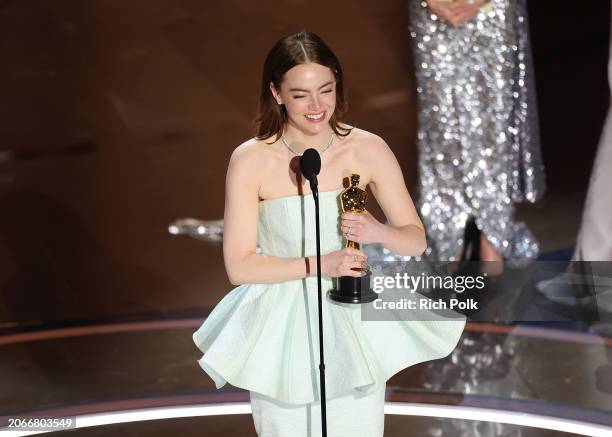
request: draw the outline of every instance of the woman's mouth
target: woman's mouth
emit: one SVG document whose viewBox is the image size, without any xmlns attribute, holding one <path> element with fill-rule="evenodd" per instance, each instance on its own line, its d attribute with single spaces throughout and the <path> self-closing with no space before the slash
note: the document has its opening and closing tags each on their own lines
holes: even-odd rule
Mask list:
<svg viewBox="0 0 612 437">
<path fill-rule="evenodd" d="M 306 113 L 305 117 L 308 121 L 314 123 L 318 123 L 324 120 L 325 116 L 325 111 L 317 113 L 307 114 Z"/>
</svg>

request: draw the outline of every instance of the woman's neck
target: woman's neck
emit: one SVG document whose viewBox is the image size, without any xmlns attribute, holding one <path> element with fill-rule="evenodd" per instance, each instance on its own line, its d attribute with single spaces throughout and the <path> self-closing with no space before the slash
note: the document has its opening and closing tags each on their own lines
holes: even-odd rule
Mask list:
<svg viewBox="0 0 612 437">
<path fill-rule="evenodd" d="M 290 145 L 293 150 L 299 153 L 301 153 L 309 148 L 314 148 L 320 151 L 328 145 L 332 132 L 331 126 L 328 123 L 327 128 L 316 134 L 310 135 L 290 125 L 285 125 L 284 135 L 285 139 Z"/>
</svg>

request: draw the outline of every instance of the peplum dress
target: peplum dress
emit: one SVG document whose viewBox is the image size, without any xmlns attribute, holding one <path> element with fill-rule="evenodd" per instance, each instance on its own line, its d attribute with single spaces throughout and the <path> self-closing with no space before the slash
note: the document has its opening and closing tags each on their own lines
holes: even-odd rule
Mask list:
<svg viewBox="0 0 612 437">
<path fill-rule="evenodd" d="M 260 437 L 312 437 L 321 435 L 320 412 L 318 306 L 316 276 L 268 284 L 241 284 L 225 295 L 193 335 L 193 341 L 204 355 L 197 362 L 212 379 L 218 389 L 227 383 L 249 391 L 255 428 Z M 447 356 L 455 347 L 464 329 L 465 320 L 421 321 L 365 321 L 361 319 L 360 305 L 334 302 L 326 293 L 332 288 L 332 278 L 322 276 L 324 349 L 328 436 L 332 437 L 354 435 L 365 437 L 383 436 L 385 383 L 392 375 L 411 365 Z M 258 243 L 262 253 L 273 257 L 295 258 L 316 255 L 314 200 L 311 193 L 259 201 Z M 319 192 L 321 243 L 322 254 L 342 249 L 346 243 L 340 232 L 340 189 Z"/>
</svg>

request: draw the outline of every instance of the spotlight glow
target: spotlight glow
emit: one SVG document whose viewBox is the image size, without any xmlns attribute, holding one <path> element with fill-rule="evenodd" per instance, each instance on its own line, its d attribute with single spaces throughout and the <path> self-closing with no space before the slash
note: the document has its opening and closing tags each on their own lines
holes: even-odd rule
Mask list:
<svg viewBox="0 0 612 437">
<path fill-rule="evenodd" d="M 384 412 L 389 415 L 401 415 L 455 419 L 500 423 L 545 429 L 596 437 L 603 437 L 612 435 L 612 427 L 573 420 L 528 413 L 472 407 L 412 403 L 386 402 Z M 194 405 L 141 409 L 76 416 L 76 428 L 81 428 L 142 421 L 188 417 L 245 414 L 251 414 L 251 407 L 249 402 L 234 402 L 220 404 Z M 1 437 L 18 437 L 38 434 L 49 431 L 18 431 L 5 428 L 0 428 Z"/>
</svg>

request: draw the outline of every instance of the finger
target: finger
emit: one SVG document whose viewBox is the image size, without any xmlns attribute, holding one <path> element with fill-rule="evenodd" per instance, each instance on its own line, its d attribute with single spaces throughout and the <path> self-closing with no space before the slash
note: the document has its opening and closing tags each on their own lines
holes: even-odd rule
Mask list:
<svg viewBox="0 0 612 437">
<path fill-rule="evenodd" d="M 435 14 L 437 15 L 444 19 L 448 19 L 450 17 L 454 14 L 454 9 L 452 5 L 446 5 L 444 6 L 439 8 L 438 12 Z"/>
<path fill-rule="evenodd" d="M 366 275 L 367 273 L 362 266 L 360 266 L 355 270 L 350 270 L 355 273 L 356 273 L 356 277 L 362 277 Z"/>
<path fill-rule="evenodd" d="M 343 215 L 342 220 L 343 224 L 345 222 L 352 222 L 359 221 L 360 219 L 360 215 L 358 214 L 348 214 L 345 216 Z"/>
<path fill-rule="evenodd" d="M 353 253 L 347 254 L 344 255 L 342 261 L 343 264 L 348 264 L 352 262 L 357 262 L 365 261 L 367 260 L 367 256 L 360 255 L 357 251 L 357 253 Z"/>
<path fill-rule="evenodd" d="M 357 235 L 354 231 L 349 234 L 348 234 L 346 238 L 351 241 L 358 243 L 362 243 L 361 238 L 358 233 Z"/>
<path fill-rule="evenodd" d="M 358 261 L 356 262 L 350 262 L 349 265 L 348 265 L 351 270 L 353 269 L 357 269 L 359 270 L 363 268 L 363 263 L 362 261 Z"/>
<path fill-rule="evenodd" d="M 471 8 L 471 6 L 466 3 L 461 3 L 463 4 L 453 4 L 449 6 L 449 10 L 454 14 L 460 13 L 465 11 Z"/>
<path fill-rule="evenodd" d="M 456 27 L 461 24 L 465 23 L 465 22 L 469 21 L 469 17 L 468 19 L 462 18 L 456 18 L 454 19 L 453 20 L 453 26 Z"/>
<path fill-rule="evenodd" d="M 471 18 L 472 14 L 471 11 L 466 11 L 458 14 L 457 14 L 453 17 L 454 21 L 458 23 L 463 22 Z"/>
<path fill-rule="evenodd" d="M 450 5 L 447 11 L 449 15 L 455 14 L 464 10 L 465 8 L 465 6 L 461 5 Z"/>
<path fill-rule="evenodd" d="M 473 9 L 471 9 L 455 16 L 454 19 L 458 22 L 463 22 L 471 20 L 472 18 L 476 16 L 478 11 Z"/>
<path fill-rule="evenodd" d="M 351 220 L 345 219 L 341 221 L 341 226 L 347 226 L 345 227 L 351 226 L 355 226 L 355 225 L 360 222 L 356 220 Z"/>
<path fill-rule="evenodd" d="M 362 231 L 361 227 L 356 225 L 351 225 L 347 226 L 342 226 L 341 229 L 342 233 L 346 235 L 346 234 L 350 234 L 352 236 L 359 235 Z"/>
<path fill-rule="evenodd" d="M 453 17 L 452 17 L 447 20 L 450 25 L 454 27 L 456 27 L 459 23 L 460 22 Z"/>
<path fill-rule="evenodd" d="M 348 253 L 349 253 L 352 255 L 356 255 L 360 257 L 362 257 L 366 259 L 368 258 L 368 255 L 364 252 L 361 250 L 353 248 L 346 248 L 350 250 Z"/>
<path fill-rule="evenodd" d="M 361 233 L 354 231 L 356 230 L 351 230 L 350 232 L 348 231 L 343 231 L 342 234 L 343 238 L 349 240 L 356 242 L 359 242 Z"/>
<path fill-rule="evenodd" d="M 355 255 L 361 255 L 366 256 L 365 252 L 361 251 L 361 250 L 349 247 L 342 249 L 346 254 Z"/>
<path fill-rule="evenodd" d="M 356 222 L 357 221 L 347 219 L 343 219 L 341 222 L 341 225 L 344 226 L 351 226 L 355 224 Z"/>
<path fill-rule="evenodd" d="M 341 274 L 343 275 L 341 276 L 347 276 L 360 277 L 365 275 L 365 272 L 364 272 L 360 270 L 353 270 L 349 268 L 346 268 L 342 270 L 345 272 Z"/>
<path fill-rule="evenodd" d="M 347 266 L 349 265 L 341 265 L 338 270 L 340 275 L 343 276 L 355 276 L 354 273 L 356 273 L 356 272 L 352 270 Z"/>
<path fill-rule="evenodd" d="M 347 248 L 347 253 L 349 256 L 350 254 L 349 259 L 354 260 L 355 255 L 359 261 L 360 260 L 367 261 L 368 257 L 368 255 L 364 252 L 360 250 L 352 248 Z"/>
<path fill-rule="evenodd" d="M 442 11 L 436 14 L 439 18 L 447 22 L 452 15 L 453 14 L 449 11 Z"/>
</svg>

